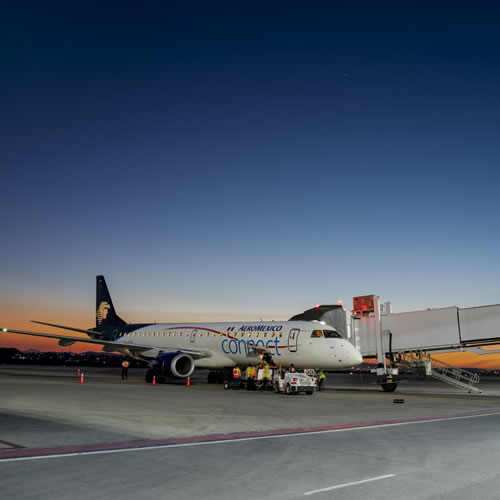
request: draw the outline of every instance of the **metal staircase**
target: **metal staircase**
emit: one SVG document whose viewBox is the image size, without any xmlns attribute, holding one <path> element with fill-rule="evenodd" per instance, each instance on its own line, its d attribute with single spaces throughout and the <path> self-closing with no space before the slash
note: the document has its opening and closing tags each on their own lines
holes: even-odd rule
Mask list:
<svg viewBox="0 0 500 500">
<path fill-rule="evenodd" d="M 397 362 L 413 370 L 418 375 L 422 377 L 431 376 L 436 379 L 472 393 L 480 393 L 483 392 L 473 385 L 479 383 L 480 379 L 479 375 L 453 366 L 438 360 L 434 359 L 426 351 L 412 351 L 410 352 L 399 352 L 396 357 Z"/>
</svg>

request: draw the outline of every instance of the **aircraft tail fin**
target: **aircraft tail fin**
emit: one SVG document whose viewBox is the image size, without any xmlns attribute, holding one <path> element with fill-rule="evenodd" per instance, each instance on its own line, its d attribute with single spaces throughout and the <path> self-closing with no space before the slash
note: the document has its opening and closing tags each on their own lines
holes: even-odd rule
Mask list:
<svg viewBox="0 0 500 500">
<path fill-rule="evenodd" d="M 108 290 L 104 276 L 98 275 L 96 278 L 96 329 L 110 327 L 117 327 L 128 324 L 116 314 L 109 291 Z"/>
</svg>

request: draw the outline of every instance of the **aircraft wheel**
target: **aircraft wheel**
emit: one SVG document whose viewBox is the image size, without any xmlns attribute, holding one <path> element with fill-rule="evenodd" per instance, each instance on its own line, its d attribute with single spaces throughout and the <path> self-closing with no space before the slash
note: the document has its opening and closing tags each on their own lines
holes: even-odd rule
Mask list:
<svg viewBox="0 0 500 500">
<path fill-rule="evenodd" d="M 381 385 L 382 387 L 385 392 L 393 392 L 396 390 L 397 386 L 397 384 L 395 383 L 382 383 Z"/>
<path fill-rule="evenodd" d="M 145 376 L 145 381 L 148 383 L 152 383 L 154 375 L 154 371 L 150 369 L 151 370 L 147 370 Z"/>
</svg>

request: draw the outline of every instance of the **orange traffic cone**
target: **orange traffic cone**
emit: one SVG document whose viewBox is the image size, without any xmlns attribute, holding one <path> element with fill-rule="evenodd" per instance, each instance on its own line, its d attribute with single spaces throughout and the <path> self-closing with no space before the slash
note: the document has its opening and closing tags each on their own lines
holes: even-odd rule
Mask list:
<svg viewBox="0 0 500 500">
<path fill-rule="evenodd" d="M 156 380 L 156 376 L 153 376 L 152 385 L 155 386 L 157 385 Z"/>
<path fill-rule="evenodd" d="M 190 377 L 188 377 L 186 383 L 186 387 L 190 387 L 191 385 L 190 381 Z"/>
<path fill-rule="evenodd" d="M 82 372 L 80 375 L 80 379 L 79 383 L 82 384 L 84 383 L 84 375 Z"/>
</svg>

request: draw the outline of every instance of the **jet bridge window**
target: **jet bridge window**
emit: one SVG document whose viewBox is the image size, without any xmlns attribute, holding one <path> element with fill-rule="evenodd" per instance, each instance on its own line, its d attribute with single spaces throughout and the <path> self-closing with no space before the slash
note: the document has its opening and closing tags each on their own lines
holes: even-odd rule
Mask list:
<svg viewBox="0 0 500 500">
<path fill-rule="evenodd" d="M 342 338 L 340 334 L 337 331 L 333 330 L 323 330 L 323 331 L 325 338 Z"/>
<path fill-rule="evenodd" d="M 313 330 L 312 335 L 311 333 L 311 338 L 322 338 L 323 336 L 323 332 L 320 330 Z"/>
</svg>

